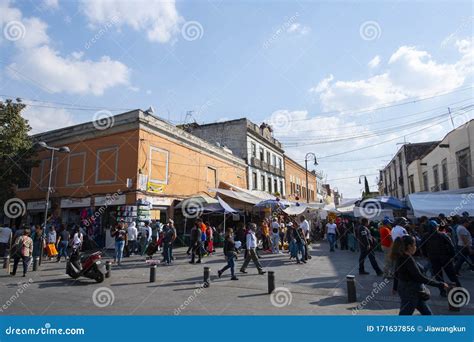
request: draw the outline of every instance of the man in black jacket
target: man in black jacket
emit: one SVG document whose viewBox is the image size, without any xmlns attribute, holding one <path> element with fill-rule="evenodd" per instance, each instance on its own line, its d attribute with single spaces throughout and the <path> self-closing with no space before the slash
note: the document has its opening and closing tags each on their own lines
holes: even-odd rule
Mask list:
<svg viewBox="0 0 474 342">
<path fill-rule="evenodd" d="M 191 230 L 190 235 L 191 260 L 190 263 L 193 264 L 195 263 L 195 257 L 197 253 L 198 258 L 197 263 L 201 263 L 201 231 L 200 227 L 203 220 L 197 219 L 194 226 Z"/>
<path fill-rule="evenodd" d="M 370 274 L 365 271 L 364 264 L 367 256 L 373 268 L 376 272 L 378 276 L 384 275 L 382 271 L 378 265 L 374 255 L 375 241 L 372 236 L 368 227 L 368 223 L 369 223 L 367 218 L 361 218 L 361 224 L 359 227 L 358 237 L 359 243 L 360 252 L 359 263 L 359 274 L 364 275 Z"/>
<path fill-rule="evenodd" d="M 423 254 L 430 260 L 432 267 L 432 272 L 436 280 L 444 283 L 443 272 L 444 271 L 451 282 L 455 283 L 457 287 L 461 287 L 461 285 L 455 271 L 453 263 L 455 254 L 455 251 L 453 243 L 449 235 L 438 231 L 439 224 L 434 220 L 428 221 L 427 231 L 423 237 L 421 247 Z M 440 286 L 440 296 L 445 297 L 447 296 L 446 290 Z"/>
</svg>

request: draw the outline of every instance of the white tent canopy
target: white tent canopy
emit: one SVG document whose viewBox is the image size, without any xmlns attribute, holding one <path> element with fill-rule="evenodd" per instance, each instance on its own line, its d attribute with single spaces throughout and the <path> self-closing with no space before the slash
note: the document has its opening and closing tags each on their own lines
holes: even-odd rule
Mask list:
<svg viewBox="0 0 474 342">
<path fill-rule="evenodd" d="M 382 221 L 385 217 L 389 217 L 390 219 L 394 218 L 392 209 L 372 209 L 368 208 L 354 207 L 353 209 L 355 218 L 356 217 L 365 217 L 373 221 Z"/>
<path fill-rule="evenodd" d="M 408 205 L 412 208 L 415 217 L 427 216 L 428 217 L 436 217 L 441 213 L 447 216 L 461 215 L 464 212 L 468 212 L 470 216 L 474 216 L 474 192 L 462 194 L 450 193 L 417 193 L 408 195 L 407 200 Z"/>
</svg>

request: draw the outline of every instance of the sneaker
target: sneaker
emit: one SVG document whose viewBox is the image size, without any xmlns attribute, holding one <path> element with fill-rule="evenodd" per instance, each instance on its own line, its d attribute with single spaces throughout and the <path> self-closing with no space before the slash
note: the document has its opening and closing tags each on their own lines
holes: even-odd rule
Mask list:
<svg viewBox="0 0 474 342">
<path fill-rule="evenodd" d="M 218 278 L 221 278 L 222 274 L 222 271 L 220 270 L 218 270 Z"/>
<path fill-rule="evenodd" d="M 240 280 L 235 276 L 234 276 L 230 278 L 232 279 L 230 280 Z"/>
<path fill-rule="evenodd" d="M 191 261 L 188 262 L 191 264 L 195 264 L 195 262 Z"/>
<path fill-rule="evenodd" d="M 266 274 L 266 271 L 259 271 L 259 275 L 263 275 Z"/>
<path fill-rule="evenodd" d="M 307 262 L 304 260 L 301 261 L 306 264 Z"/>
<path fill-rule="evenodd" d="M 246 271 L 241 269 L 240 272 L 245 274 L 249 273 Z"/>
<path fill-rule="evenodd" d="M 201 260 L 199 260 L 195 263 L 200 264 L 201 262 Z"/>
</svg>

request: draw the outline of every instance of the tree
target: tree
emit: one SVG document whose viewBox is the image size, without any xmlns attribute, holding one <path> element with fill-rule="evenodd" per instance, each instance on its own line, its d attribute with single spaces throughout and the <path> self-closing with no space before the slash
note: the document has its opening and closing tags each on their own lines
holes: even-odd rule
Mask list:
<svg viewBox="0 0 474 342">
<path fill-rule="evenodd" d="M 15 101 L 9 100 L 0 103 L 0 190 L 0 204 L 3 209 L 4 202 L 15 196 L 15 186 L 30 181 L 30 172 L 31 168 L 37 166 L 39 162 L 35 159 L 36 153 L 33 140 L 28 134 L 31 129 L 27 120 L 21 116 L 21 112 L 26 106 L 22 104 L 20 98 Z"/>
</svg>

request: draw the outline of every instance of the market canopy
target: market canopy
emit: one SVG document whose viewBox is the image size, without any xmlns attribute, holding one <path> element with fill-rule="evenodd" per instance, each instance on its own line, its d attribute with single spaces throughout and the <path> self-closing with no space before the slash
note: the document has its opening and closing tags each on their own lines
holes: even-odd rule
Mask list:
<svg viewBox="0 0 474 342">
<path fill-rule="evenodd" d="M 468 212 L 470 216 L 474 216 L 474 192 L 467 194 L 445 193 L 426 193 L 421 193 L 409 194 L 407 197 L 408 204 L 413 211 L 415 217 L 427 216 L 428 217 L 436 217 L 441 213 L 447 216 L 461 215 L 464 212 Z"/>
<path fill-rule="evenodd" d="M 219 201 L 207 195 L 202 194 L 204 195 L 199 195 L 195 196 L 185 199 L 176 205 L 175 208 L 179 209 L 183 207 L 191 206 L 204 207 L 208 205 L 209 204 L 215 204 Z"/>
</svg>

